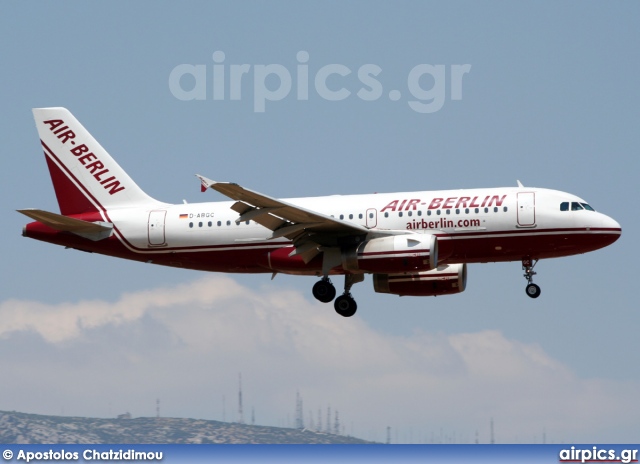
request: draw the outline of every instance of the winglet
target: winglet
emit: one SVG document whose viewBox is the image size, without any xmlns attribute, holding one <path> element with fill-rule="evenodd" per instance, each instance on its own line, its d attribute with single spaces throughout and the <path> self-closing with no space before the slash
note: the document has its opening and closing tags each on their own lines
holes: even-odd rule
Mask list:
<svg viewBox="0 0 640 464">
<path fill-rule="evenodd" d="M 215 184 L 215 181 L 213 181 L 205 177 L 198 174 L 195 175 L 200 179 L 201 183 L 201 192 L 204 192 L 214 184 Z"/>
<path fill-rule="evenodd" d="M 517 180 L 518 187 L 522 188 L 524 187 L 522 183 L 521 184 L 520 180 Z"/>
</svg>

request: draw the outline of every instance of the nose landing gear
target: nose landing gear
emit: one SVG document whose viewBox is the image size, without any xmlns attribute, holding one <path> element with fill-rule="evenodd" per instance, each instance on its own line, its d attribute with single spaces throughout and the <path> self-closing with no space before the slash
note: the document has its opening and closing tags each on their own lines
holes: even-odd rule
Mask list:
<svg viewBox="0 0 640 464">
<path fill-rule="evenodd" d="M 522 268 L 525 272 L 524 276 L 528 283 L 525 290 L 527 295 L 531 298 L 537 298 L 541 295 L 541 290 L 539 286 L 533 283 L 533 276 L 537 274 L 533 269 L 537 263 L 538 259 L 533 260 L 533 262 L 531 258 L 526 258 L 522 260 Z"/>
</svg>

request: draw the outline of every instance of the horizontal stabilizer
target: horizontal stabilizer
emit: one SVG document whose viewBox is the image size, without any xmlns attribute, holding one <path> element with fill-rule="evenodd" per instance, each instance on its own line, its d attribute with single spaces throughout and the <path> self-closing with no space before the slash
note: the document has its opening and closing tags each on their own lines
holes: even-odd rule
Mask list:
<svg viewBox="0 0 640 464">
<path fill-rule="evenodd" d="M 113 224 L 105 222 L 90 222 L 58 214 L 36 209 L 26 209 L 17 211 L 43 224 L 56 230 L 69 232 L 88 239 L 95 241 L 101 240 L 109 237 L 113 230 Z"/>
</svg>

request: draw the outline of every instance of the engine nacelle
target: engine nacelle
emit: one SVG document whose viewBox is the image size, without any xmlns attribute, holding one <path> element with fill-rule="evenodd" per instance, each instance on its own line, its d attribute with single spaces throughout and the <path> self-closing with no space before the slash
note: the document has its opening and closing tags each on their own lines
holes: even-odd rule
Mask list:
<svg viewBox="0 0 640 464">
<path fill-rule="evenodd" d="M 442 265 L 435 269 L 429 271 L 409 274 L 373 274 L 374 290 L 379 293 L 388 293 L 403 296 L 434 296 L 460 293 L 464 291 L 466 287 L 467 269 L 466 264 L 454 264 L 450 265 Z"/>
<path fill-rule="evenodd" d="M 372 239 L 364 242 L 358 246 L 342 252 L 342 268 L 348 271 L 361 271 L 377 273 L 389 273 L 412 272 L 434 269 L 437 265 L 438 259 L 438 243 L 435 235 L 425 234 L 404 234 Z"/>
</svg>

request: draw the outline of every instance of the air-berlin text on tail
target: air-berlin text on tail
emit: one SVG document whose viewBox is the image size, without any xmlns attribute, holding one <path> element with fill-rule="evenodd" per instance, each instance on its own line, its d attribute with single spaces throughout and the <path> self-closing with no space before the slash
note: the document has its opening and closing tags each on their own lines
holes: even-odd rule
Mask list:
<svg viewBox="0 0 640 464">
<path fill-rule="evenodd" d="M 52 119 L 43 121 L 63 144 L 69 143 L 74 147 L 69 150 L 77 159 L 103 187 L 111 195 L 115 194 L 125 189 L 125 188 L 115 176 L 109 174 L 109 170 L 85 144 L 77 144 L 75 139 L 76 135 L 62 119 Z"/>
<path fill-rule="evenodd" d="M 437 197 L 432 199 L 427 209 L 431 210 L 434 209 L 475 208 L 497 206 L 501 206 L 507 196 L 506 194 L 501 196 L 495 195 L 487 195 L 483 197 L 479 196 L 469 197 L 455 197 L 441 198 Z M 403 199 L 401 200 L 393 200 L 381 209 L 381 213 L 387 210 L 394 211 L 402 211 L 417 210 L 419 205 L 427 205 L 420 199 Z"/>
</svg>

